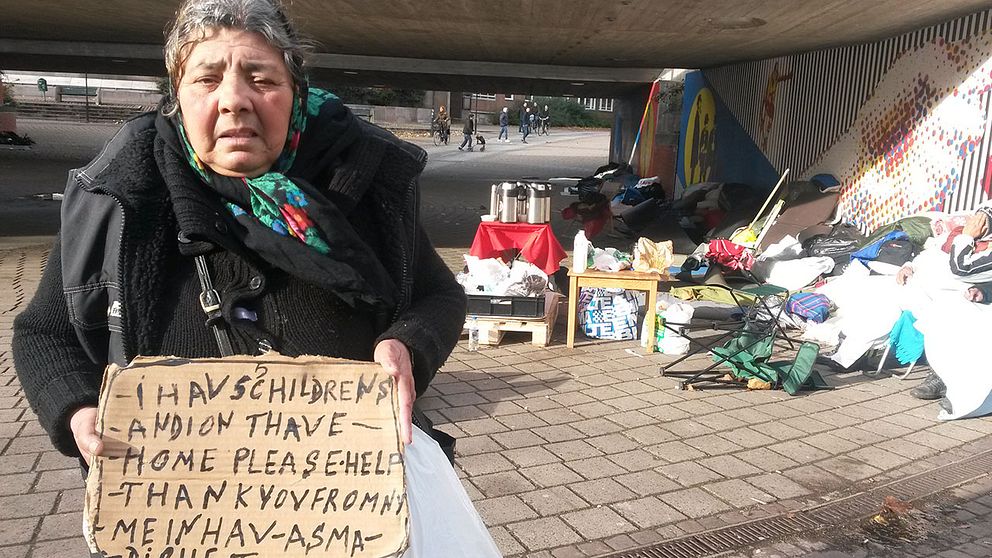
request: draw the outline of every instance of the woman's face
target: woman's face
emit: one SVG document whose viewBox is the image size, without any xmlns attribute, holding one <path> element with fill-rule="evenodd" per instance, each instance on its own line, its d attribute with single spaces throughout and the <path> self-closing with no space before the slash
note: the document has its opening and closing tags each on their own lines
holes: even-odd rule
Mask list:
<svg viewBox="0 0 992 558">
<path fill-rule="evenodd" d="M 220 175 L 255 177 L 265 173 L 278 158 L 286 142 L 294 94 L 292 78 L 285 64 L 282 52 L 272 46 L 258 33 L 220 29 L 193 47 L 185 63 L 177 94 L 186 133 L 193 149 L 202 162 Z"/>
</svg>

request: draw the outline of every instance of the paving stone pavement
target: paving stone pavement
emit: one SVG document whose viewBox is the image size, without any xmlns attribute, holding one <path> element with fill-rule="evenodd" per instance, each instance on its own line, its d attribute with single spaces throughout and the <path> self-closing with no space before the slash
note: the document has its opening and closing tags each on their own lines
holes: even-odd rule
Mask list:
<svg viewBox="0 0 992 558">
<path fill-rule="evenodd" d="M 594 556 L 820 503 L 992 448 L 992 419 L 984 418 L 946 423 L 935 422 L 936 407 L 907 396 L 914 382 L 889 379 L 869 381 L 854 373 L 831 375 L 827 381 L 838 389 L 791 397 L 780 391 L 677 390 L 676 382 L 657 373 L 664 355 L 639 355 L 633 342 L 581 342 L 573 349 L 564 348 L 564 327 L 559 327 L 549 348 L 531 346 L 529 337 L 509 334 L 501 345 L 470 353 L 462 340 L 421 402 L 439 428 L 458 437 L 456 470 L 506 557 Z M 80 533 L 82 488 L 77 462 L 54 452 L 29 409 L 16 378 L 10 351 L 11 321 L 31 297 L 45 262 L 46 247 L 38 245 L 0 251 L 0 280 L 11 287 L 0 292 L 0 516 L 0 557 L 84 556 Z M 974 517 L 987 517 L 992 501 L 981 497 Z"/>
<path fill-rule="evenodd" d="M 937 423 L 935 405 L 911 398 L 907 392 L 916 382 L 889 378 L 869 381 L 857 373 L 833 374 L 826 380 L 837 389 L 791 397 L 783 392 L 712 389 L 678 391 L 676 381 L 658 374 L 665 355 L 642 355 L 634 342 L 580 341 L 574 349 L 566 348 L 563 318 L 548 348 L 533 347 L 527 335 L 509 333 L 501 344 L 470 353 L 463 338 L 421 402 L 439 428 L 457 437 L 457 473 L 504 554 L 509 557 L 591 557 L 815 505 L 992 449 L 992 418 Z M 86 556 L 81 530 L 82 483 L 76 461 L 56 454 L 28 407 L 16 378 L 10 348 L 12 321 L 31 297 L 46 259 L 45 243 L 0 246 L 0 386 L 0 558 Z M 438 168 L 464 168 L 472 190 L 458 197 L 456 177 L 426 193 L 429 229 L 447 263 L 457 270 L 476 221 L 468 218 L 488 196 L 486 186 L 506 169 L 535 168 L 539 174 L 554 170 L 545 158 L 553 144 L 517 153 L 524 165 L 512 167 L 511 151 L 480 154 L 437 153 Z M 962 539 L 936 548 L 941 552 L 954 550 L 973 556 L 990 536 L 988 486 L 971 495 L 976 505 L 961 516 Z M 834 551 L 815 538 L 806 544 L 782 542 L 781 556 Z M 587 155 L 573 160 L 571 168 L 594 168 L 596 159 Z M 585 135 L 560 140 L 585 149 Z M 559 235 L 574 233 L 571 224 L 555 223 Z M 477 155 L 486 155 L 471 169 L 465 161 Z M 913 549 L 908 556 L 929 555 Z"/>
</svg>

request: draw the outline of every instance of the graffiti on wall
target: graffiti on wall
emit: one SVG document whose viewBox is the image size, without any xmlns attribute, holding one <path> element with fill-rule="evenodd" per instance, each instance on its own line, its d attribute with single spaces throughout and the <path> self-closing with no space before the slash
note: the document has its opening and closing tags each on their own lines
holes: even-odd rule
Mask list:
<svg viewBox="0 0 992 558">
<path fill-rule="evenodd" d="M 763 151 L 767 149 L 775 115 L 777 93 L 781 82 L 789 80 L 793 77 L 791 73 L 781 73 L 777 61 L 768 76 L 765 92 L 761 104 L 761 108 L 759 120 L 759 134 L 758 145 Z"/>
<path fill-rule="evenodd" d="M 637 142 L 638 146 L 637 159 L 638 163 L 636 169 L 640 176 L 655 176 L 657 172 L 653 163 L 653 155 L 655 151 L 656 133 L 658 115 L 660 88 L 660 81 L 656 80 L 652 85 L 638 131 Z"/>
<path fill-rule="evenodd" d="M 685 184 L 692 184 L 708 181 L 711 177 L 716 157 L 716 108 L 714 98 L 710 89 L 703 87 L 698 92 L 692 102 L 685 134 L 684 166 L 685 172 Z"/>
</svg>

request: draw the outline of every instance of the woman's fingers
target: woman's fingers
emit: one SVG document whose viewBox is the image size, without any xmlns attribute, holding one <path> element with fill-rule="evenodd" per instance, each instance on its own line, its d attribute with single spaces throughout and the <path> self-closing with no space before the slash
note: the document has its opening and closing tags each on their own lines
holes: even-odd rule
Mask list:
<svg viewBox="0 0 992 558">
<path fill-rule="evenodd" d="M 401 430 L 401 437 L 404 443 L 408 444 L 412 443 L 412 420 L 413 404 L 415 397 L 415 390 L 412 373 L 412 370 L 410 374 L 403 375 L 398 378 L 399 386 L 399 392 L 400 414 L 402 418 L 400 426 Z"/>
<path fill-rule="evenodd" d="M 400 434 L 402 441 L 406 444 L 412 443 L 412 416 L 413 402 L 415 398 L 415 386 L 413 378 L 411 357 L 408 348 L 400 341 L 393 339 L 386 339 L 377 344 L 374 353 L 374 361 L 380 364 L 386 372 L 393 376 L 399 404 L 400 428 Z"/>
<path fill-rule="evenodd" d="M 103 451 L 103 443 L 96 431 L 96 423 L 98 411 L 96 407 L 90 406 L 78 408 L 73 414 L 70 419 L 70 428 L 73 433 L 74 440 L 80 453 L 88 465 L 91 464 L 92 456 L 101 455 Z"/>
</svg>

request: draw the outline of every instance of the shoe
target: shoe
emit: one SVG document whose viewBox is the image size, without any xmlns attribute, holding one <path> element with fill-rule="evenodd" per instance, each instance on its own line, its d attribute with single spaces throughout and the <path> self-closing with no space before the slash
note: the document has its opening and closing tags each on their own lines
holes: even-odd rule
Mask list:
<svg viewBox="0 0 992 558">
<path fill-rule="evenodd" d="M 526 140 L 522 140 L 522 143 L 527 144 L 528 142 Z"/>
<path fill-rule="evenodd" d="M 951 403 L 945 396 L 938 401 L 938 406 L 948 414 L 953 416 L 953 411 Z"/>
<path fill-rule="evenodd" d="M 458 150 L 463 151 L 463 147 L 458 147 Z"/>
<path fill-rule="evenodd" d="M 936 373 L 931 372 L 921 383 L 910 391 L 910 395 L 918 399 L 925 400 L 935 400 L 940 399 L 946 395 L 946 386 Z"/>
</svg>

